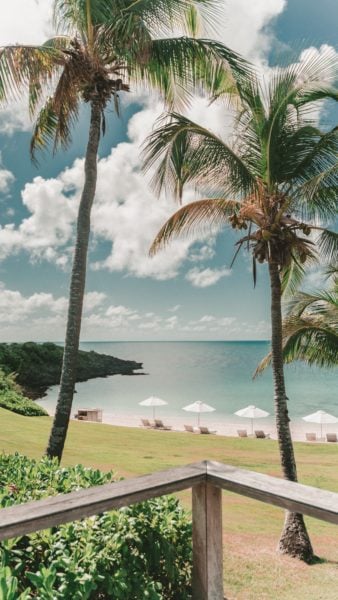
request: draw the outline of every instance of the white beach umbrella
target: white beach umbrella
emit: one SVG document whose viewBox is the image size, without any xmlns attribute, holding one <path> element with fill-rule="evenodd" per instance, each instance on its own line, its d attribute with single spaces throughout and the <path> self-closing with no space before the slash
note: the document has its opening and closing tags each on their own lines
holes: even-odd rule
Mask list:
<svg viewBox="0 0 338 600">
<path fill-rule="evenodd" d="M 203 412 L 211 412 L 216 410 L 216 409 L 209 405 L 200 401 L 196 401 L 195 403 L 188 405 L 182 409 L 188 412 L 193 412 L 198 413 L 198 420 L 197 418 L 198 424 L 198 428 L 200 425 L 200 414 Z"/>
<path fill-rule="evenodd" d="M 155 412 L 156 406 L 159 406 L 168 404 L 166 401 L 160 398 L 152 396 L 150 396 L 150 397 L 138 403 L 143 406 L 149 406 L 153 408 L 153 418 L 155 418 Z"/>
<path fill-rule="evenodd" d="M 254 419 L 267 417 L 270 413 L 253 405 L 249 405 L 249 406 L 239 410 L 234 413 L 235 415 L 251 419 L 252 431 L 252 435 L 253 433 L 253 423 Z"/>
<path fill-rule="evenodd" d="M 303 416 L 303 420 L 308 422 L 320 424 L 321 428 L 321 439 L 322 437 L 322 425 L 325 424 L 336 423 L 338 422 L 338 418 L 322 410 L 318 410 L 317 412 L 311 414 L 304 417 Z"/>
</svg>

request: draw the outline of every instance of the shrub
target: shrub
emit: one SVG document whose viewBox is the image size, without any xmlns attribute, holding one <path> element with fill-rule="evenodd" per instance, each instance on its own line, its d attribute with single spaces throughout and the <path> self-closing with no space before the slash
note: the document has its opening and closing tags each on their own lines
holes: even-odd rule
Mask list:
<svg viewBox="0 0 338 600">
<path fill-rule="evenodd" d="M 46 416 L 48 413 L 34 401 L 27 398 L 22 394 L 20 386 L 16 383 L 14 375 L 10 374 L 6 374 L 0 369 L 0 407 L 4 408 L 13 412 L 28 416 Z"/>
<path fill-rule="evenodd" d="M 67 599 L 82 600 L 92 599 L 139 600 L 187 600 L 191 598 L 191 526 L 184 511 L 173 496 L 141 503 L 133 506 L 10 540 L 2 543 L 2 569 L 0 573 L 0 598 L 2 589 L 14 589 L 14 596 L 4 595 L 5 600 L 37 598 L 41 600 Z M 80 465 L 60 469 L 56 461 L 45 458 L 38 462 L 16 454 L 12 456 L 0 455 L 0 506 L 4 507 L 60 493 L 113 481 L 113 474 L 85 468 Z"/>
<path fill-rule="evenodd" d="M 0 407 L 29 417 L 42 417 L 48 414 L 43 407 L 22 395 L 20 386 L 16 383 L 14 374 L 10 374 L 6 375 L 3 371 L 0 370 Z"/>
</svg>

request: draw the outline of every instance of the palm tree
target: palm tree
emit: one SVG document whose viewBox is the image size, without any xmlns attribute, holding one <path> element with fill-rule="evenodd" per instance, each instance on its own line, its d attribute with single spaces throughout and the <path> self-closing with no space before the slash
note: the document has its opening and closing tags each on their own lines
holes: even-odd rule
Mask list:
<svg viewBox="0 0 338 600">
<path fill-rule="evenodd" d="M 69 422 L 74 390 L 85 284 L 88 243 L 90 231 L 90 216 L 96 188 L 98 149 L 101 135 L 105 132 L 105 109 L 112 98 L 117 114 L 119 109 L 119 94 L 141 84 L 150 91 L 157 90 L 168 105 L 183 105 L 189 98 L 189 94 L 197 83 L 206 89 L 215 85 L 234 91 L 236 84 L 231 72 L 242 75 L 246 70 L 245 62 L 221 44 L 210 40 L 187 36 L 164 38 L 164 35 L 179 27 L 195 35 L 198 28 L 199 13 L 212 16 L 213 5 L 211 0 L 55 0 L 55 24 L 60 33 L 39 47 L 25 46 L 12 46 L 0 48 L 0 101 L 4 102 L 12 95 L 20 95 L 23 87 L 28 85 L 30 113 L 37 116 L 31 144 L 31 155 L 36 161 L 36 151 L 44 149 L 52 144 L 55 150 L 60 146 L 66 148 L 71 141 L 72 127 L 77 120 L 81 103 L 90 105 L 90 126 L 85 161 L 85 179 L 78 213 L 76 242 L 71 279 L 67 325 L 61 381 L 55 416 L 46 454 L 61 459 Z"/>
<path fill-rule="evenodd" d="M 290 429 L 283 367 L 281 302 L 282 286 L 298 277 L 305 262 L 314 261 L 316 247 L 310 235 L 313 231 L 319 232 L 319 247 L 330 257 L 338 250 L 338 235 L 315 224 L 317 217 L 329 219 L 337 213 L 338 154 L 338 129 L 322 132 L 311 119 L 316 103 L 326 98 L 338 99 L 338 95 L 331 82 L 337 73 L 337 63 L 329 54 L 319 57 L 310 57 L 306 62 L 274 71 L 268 84 L 260 82 L 257 76 L 250 75 L 239 84 L 240 102 L 234 112 L 234 137 L 229 142 L 178 113 L 171 113 L 149 137 L 145 150 L 145 169 L 155 168 L 153 183 L 158 191 L 166 187 L 177 192 L 185 184 L 193 184 L 213 197 L 199 199 L 182 207 L 167 221 L 155 238 L 150 253 L 154 254 L 176 236 L 191 235 L 196 232 L 204 234 L 229 223 L 234 230 L 245 233 L 237 242 L 236 256 L 241 247 L 252 253 L 254 282 L 257 263 L 267 263 L 271 292 L 272 360 L 276 422 L 281 462 L 284 477 L 292 481 L 298 481 Z M 279 544 L 279 551 L 310 561 L 314 556 L 302 515 L 288 512 Z"/>
<path fill-rule="evenodd" d="M 329 274 L 333 276 L 332 287 L 328 290 L 309 293 L 298 291 L 288 304 L 286 316 L 283 320 L 283 356 L 285 364 L 297 360 L 302 360 L 311 365 L 316 365 L 320 367 L 338 367 L 338 274 L 337 267 L 332 267 Z M 261 362 L 254 375 L 260 374 L 271 362 L 271 352 Z"/>
</svg>

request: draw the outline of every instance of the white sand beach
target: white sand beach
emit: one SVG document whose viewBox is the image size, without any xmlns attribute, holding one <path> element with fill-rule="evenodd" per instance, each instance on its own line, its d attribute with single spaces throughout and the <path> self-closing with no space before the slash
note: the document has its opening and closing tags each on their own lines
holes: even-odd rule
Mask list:
<svg viewBox="0 0 338 600">
<path fill-rule="evenodd" d="M 237 429 L 246 429 L 248 434 L 251 435 L 251 423 L 250 419 L 239 419 L 234 416 L 234 420 L 216 419 L 209 416 L 205 419 L 201 414 L 201 425 L 205 425 L 212 431 L 217 431 L 216 435 L 238 437 Z M 110 413 L 103 411 L 103 423 L 118 426 L 143 428 L 141 418 L 148 418 L 152 421 L 151 416 L 141 412 L 133 416 Z M 320 426 L 315 424 L 310 424 L 299 420 L 291 421 L 291 430 L 293 441 L 306 441 L 305 436 L 306 432 L 311 432 L 316 433 L 318 439 L 320 436 Z M 158 414 L 158 418 L 163 420 L 164 424 L 172 426 L 172 431 L 184 431 L 184 425 L 187 424 L 196 427 L 197 423 L 196 415 L 190 414 L 184 416 L 165 418 Z M 269 419 L 257 419 L 254 423 L 254 430 L 262 430 L 267 434 L 269 434 L 271 439 L 277 439 L 276 430 L 273 420 Z M 326 433 L 338 433 L 338 428 L 337 424 L 323 425 L 323 439 Z"/>
</svg>

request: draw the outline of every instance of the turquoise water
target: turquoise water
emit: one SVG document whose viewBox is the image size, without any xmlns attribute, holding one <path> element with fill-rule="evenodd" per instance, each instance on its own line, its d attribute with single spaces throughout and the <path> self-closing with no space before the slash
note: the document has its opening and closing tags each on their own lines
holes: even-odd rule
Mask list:
<svg viewBox="0 0 338 600">
<path fill-rule="evenodd" d="M 268 352 L 269 346 L 268 342 L 206 342 L 116 342 L 82 343 L 81 348 L 142 362 L 146 375 L 134 376 L 115 376 L 87 381 L 76 385 L 76 392 L 73 408 L 99 406 L 106 414 L 151 416 L 151 409 L 138 406 L 139 402 L 151 395 L 159 396 L 169 403 L 160 408 L 160 417 L 182 416 L 181 408 L 197 400 L 201 400 L 213 406 L 217 412 L 203 416 L 208 420 L 229 418 L 236 410 L 250 404 L 254 404 L 273 414 L 273 390 L 271 368 L 253 382 L 251 376 L 261 358 Z M 328 370 L 309 367 L 299 362 L 286 367 L 287 392 L 289 399 L 289 410 L 292 418 L 297 419 L 321 408 L 338 416 L 338 381 L 337 370 Z M 47 398 L 42 401 L 44 406 L 53 413 L 57 395 L 57 386 L 49 390 Z"/>
</svg>

